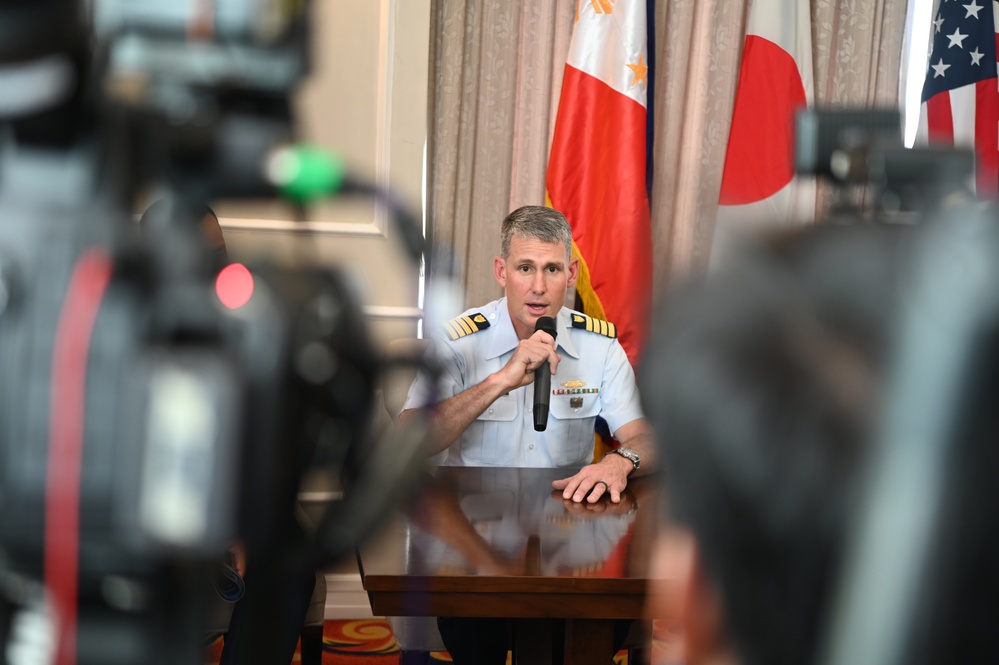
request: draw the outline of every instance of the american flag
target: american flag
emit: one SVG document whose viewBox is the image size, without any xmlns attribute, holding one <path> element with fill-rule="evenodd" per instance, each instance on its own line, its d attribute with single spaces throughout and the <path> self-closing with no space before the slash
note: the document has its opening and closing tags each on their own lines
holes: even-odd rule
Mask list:
<svg viewBox="0 0 999 665">
<path fill-rule="evenodd" d="M 996 199 L 999 194 L 999 80 L 997 76 L 997 44 L 999 2 L 992 0 L 941 0 L 933 26 L 933 36 L 927 72 L 923 90 L 920 123 L 917 136 L 931 143 L 940 143 L 974 148 L 977 156 L 976 189 L 979 198 Z"/>
</svg>

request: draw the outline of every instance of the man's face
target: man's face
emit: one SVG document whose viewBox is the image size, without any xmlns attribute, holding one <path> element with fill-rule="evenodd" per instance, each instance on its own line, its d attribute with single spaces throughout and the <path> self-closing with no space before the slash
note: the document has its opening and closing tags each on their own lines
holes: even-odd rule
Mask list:
<svg viewBox="0 0 999 665">
<path fill-rule="evenodd" d="M 494 274 L 500 285 L 504 287 L 512 320 L 519 339 L 525 339 L 533 334 L 536 322 L 542 316 L 555 317 L 563 305 L 567 289 L 575 284 L 579 263 L 574 257 L 567 264 L 565 246 L 560 243 L 549 243 L 537 239 L 512 236 L 509 255 L 506 259 L 497 256 L 494 261 Z"/>
</svg>

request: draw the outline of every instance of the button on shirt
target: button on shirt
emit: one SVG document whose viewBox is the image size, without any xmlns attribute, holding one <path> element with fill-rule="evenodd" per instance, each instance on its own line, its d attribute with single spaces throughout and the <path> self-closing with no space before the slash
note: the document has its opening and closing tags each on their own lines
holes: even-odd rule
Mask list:
<svg viewBox="0 0 999 665">
<path fill-rule="evenodd" d="M 514 390 L 493 402 L 447 450 L 442 462 L 446 466 L 580 467 L 592 461 L 594 446 L 594 428 L 597 415 L 604 417 L 612 433 L 626 423 L 643 417 L 633 370 L 623 349 L 617 339 L 571 326 L 573 311 L 562 307 L 556 319 L 556 346 L 561 358 L 556 375 L 552 376 L 549 419 L 546 431 L 536 432 L 533 425 L 534 383 Z M 442 330 L 435 332 L 432 345 L 442 372 L 436 393 L 428 376 L 420 374 L 409 391 L 404 410 L 447 400 L 505 367 L 519 342 L 511 320 L 505 297 L 483 307 L 469 310 L 462 315 L 482 314 L 491 326 L 453 340 Z"/>
</svg>

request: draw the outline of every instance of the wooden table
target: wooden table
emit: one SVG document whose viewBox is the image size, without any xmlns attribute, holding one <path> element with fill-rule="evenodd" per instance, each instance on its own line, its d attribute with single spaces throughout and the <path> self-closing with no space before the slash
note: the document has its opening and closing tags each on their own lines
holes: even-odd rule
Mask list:
<svg viewBox="0 0 999 665">
<path fill-rule="evenodd" d="M 360 549 L 358 558 L 363 584 L 375 615 L 392 616 L 516 617 L 515 663 L 551 663 L 551 654 L 550 619 L 566 619 L 565 664 L 610 663 L 614 620 L 643 618 L 648 562 L 655 516 L 655 477 L 634 479 L 619 505 L 604 500 L 590 507 L 572 504 L 551 489 L 551 480 L 571 475 L 571 470 L 442 467 L 426 482 L 417 499 L 407 502 L 406 513 L 386 526 L 378 538 Z"/>
</svg>

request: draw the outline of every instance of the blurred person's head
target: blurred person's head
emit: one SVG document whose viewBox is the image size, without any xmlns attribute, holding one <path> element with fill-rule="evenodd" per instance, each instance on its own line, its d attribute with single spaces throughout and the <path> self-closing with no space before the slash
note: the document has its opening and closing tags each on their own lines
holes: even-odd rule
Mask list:
<svg viewBox="0 0 999 665">
<path fill-rule="evenodd" d="M 199 218 L 198 226 L 210 249 L 217 262 L 223 264 L 227 262 L 228 257 L 226 244 L 220 222 L 218 217 L 212 208 L 206 204 L 199 204 L 191 211 Z M 174 212 L 170 199 L 163 198 L 155 201 L 144 211 L 139 221 L 140 228 L 144 233 L 148 233 L 162 230 L 173 223 L 169 216 Z"/>
<path fill-rule="evenodd" d="M 659 572 L 669 588 L 651 595 L 661 602 L 654 615 L 682 629 L 688 664 L 717 660 L 753 665 L 813 662 L 836 577 L 861 460 L 878 411 L 880 378 L 892 316 L 898 229 L 857 227 L 817 227 L 758 248 L 724 270 L 674 293 L 658 310 L 640 372 L 641 395 L 656 434 L 664 470 L 667 510 Z"/>
</svg>

